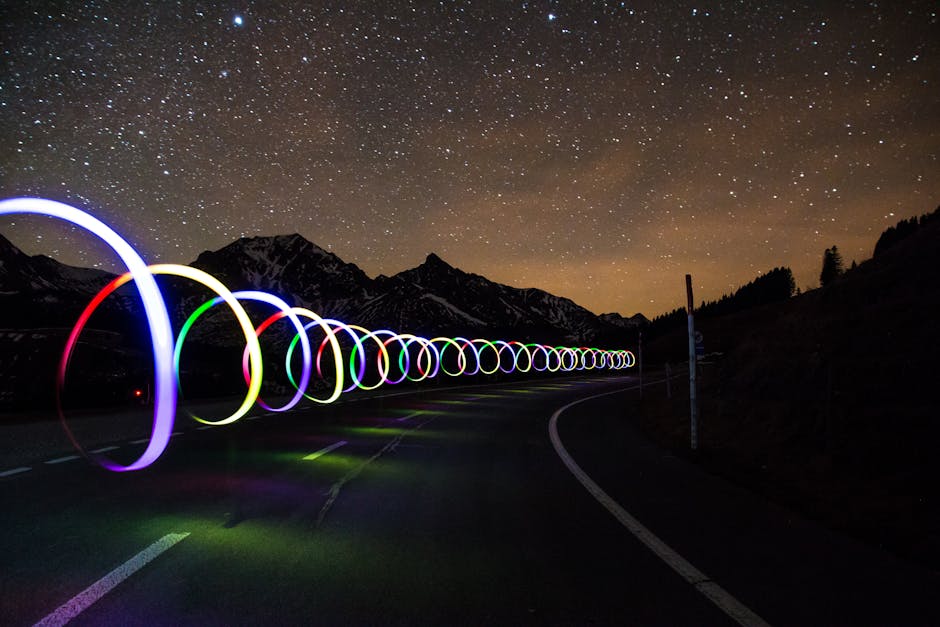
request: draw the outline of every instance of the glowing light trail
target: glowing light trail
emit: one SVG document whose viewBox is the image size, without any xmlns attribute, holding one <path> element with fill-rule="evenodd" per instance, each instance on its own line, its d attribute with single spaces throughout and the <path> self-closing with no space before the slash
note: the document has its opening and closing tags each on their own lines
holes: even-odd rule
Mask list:
<svg viewBox="0 0 940 627">
<path fill-rule="evenodd" d="M 180 361 L 185 340 L 198 320 L 215 305 L 225 302 L 236 318 L 246 341 L 241 365 L 248 390 L 239 407 L 229 416 L 215 421 L 189 414 L 206 426 L 230 424 L 245 416 L 256 403 L 268 411 L 289 411 L 304 397 L 317 403 L 328 404 L 354 389 L 370 390 L 407 381 L 420 382 L 443 374 L 449 377 L 480 374 L 575 371 L 602 369 L 619 370 L 632 367 L 636 361 L 630 350 L 607 350 L 599 348 L 554 346 L 516 341 L 439 337 L 429 338 L 383 329 L 374 331 L 319 316 L 307 308 L 293 307 L 275 295 L 260 291 L 232 292 L 214 276 L 193 267 L 171 264 L 147 265 L 134 249 L 108 226 L 82 210 L 57 202 L 30 197 L 0 201 L 0 214 L 22 213 L 43 215 L 68 221 L 103 239 L 119 256 L 129 270 L 105 285 L 86 306 L 68 337 L 56 377 L 56 400 L 62 422 L 70 439 L 83 455 L 88 455 L 70 431 L 60 402 L 69 363 L 79 337 L 93 313 L 109 295 L 123 285 L 134 282 L 143 303 L 152 342 L 155 373 L 154 425 L 144 453 L 134 462 L 124 467 L 96 454 L 91 459 L 113 471 L 137 470 L 149 466 L 163 453 L 173 433 L 180 381 Z M 286 318 L 295 331 L 286 349 L 285 373 L 296 392 L 283 406 L 271 407 L 260 398 L 264 369 L 259 336 L 276 322 Z M 196 282 L 218 295 L 193 310 L 183 323 L 175 342 L 165 302 L 153 276 L 159 274 L 177 276 Z M 278 310 L 256 327 L 239 301 L 259 301 Z M 332 392 L 323 399 L 308 393 L 315 374 L 321 382 L 332 380 Z M 302 371 L 297 378 L 291 365 L 298 342 L 301 348 Z M 323 334 L 315 353 L 308 334 L 312 331 Z M 332 372 L 324 369 L 324 354 L 330 348 Z M 345 354 L 341 338 L 350 341 Z M 351 384 L 344 388 L 347 372 Z"/>
<path fill-rule="evenodd" d="M 162 454 L 168 444 L 173 428 L 177 397 L 172 355 L 173 342 L 170 321 L 162 295 L 146 264 L 129 243 L 103 222 L 83 211 L 63 203 L 37 198 L 16 198 L 0 201 L 0 215 L 18 213 L 43 215 L 67 221 L 92 233 L 109 245 L 121 259 L 133 277 L 144 307 L 152 343 L 155 373 L 155 398 L 152 434 L 146 449 L 136 461 L 126 466 L 121 466 L 103 458 L 97 460 L 105 467 L 115 471 L 137 470 L 149 466 Z M 58 375 L 64 376 L 64 367 L 68 364 L 64 363 Z M 74 443 L 76 438 L 65 428 Z"/>
</svg>

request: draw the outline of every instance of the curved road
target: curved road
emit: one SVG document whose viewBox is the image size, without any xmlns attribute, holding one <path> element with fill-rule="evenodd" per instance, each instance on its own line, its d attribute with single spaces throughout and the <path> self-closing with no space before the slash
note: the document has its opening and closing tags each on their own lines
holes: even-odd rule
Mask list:
<svg viewBox="0 0 940 627">
<path fill-rule="evenodd" d="M 582 377 L 442 390 L 357 400 L 278 415 L 259 414 L 232 427 L 202 429 L 183 423 L 164 457 L 150 470 L 119 475 L 97 470 L 64 448 L 0 467 L 0 553 L 0 625 L 58 624 L 175 625 L 343 624 L 530 625 L 940 624 L 933 593 L 940 588 L 938 576 L 819 527 L 677 459 L 651 444 L 630 426 L 634 379 Z M 118 440 L 109 454 L 129 456 L 143 445 Z M 19 444 L 4 436 L 4 460 L 14 459 Z"/>
</svg>

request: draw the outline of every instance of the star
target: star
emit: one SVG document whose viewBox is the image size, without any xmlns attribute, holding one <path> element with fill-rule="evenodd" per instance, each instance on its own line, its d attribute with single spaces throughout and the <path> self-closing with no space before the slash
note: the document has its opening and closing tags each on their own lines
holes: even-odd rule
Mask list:
<svg viewBox="0 0 940 627">
<path fill-rule="evenodd" d="M 221 248 L 239 236 L 297 232 L 374 276 L 411 268 L 433 251 L 457 266 L 506 284 L 542 288 L 595 310 L 631 313 L 655 300 L 650 317 L 682 304 L 681 279 L 676 303 L 675 277 L 693 269 L 704 299 L 715 299 L 772 267 L 790 266 L 802 288 L 817 285 L 823 249 L 836 243 L 849 260 L 870 258 L 874 233 L 936 207 L 940 137 L 928 112 L 936 101 L 937 0 L 908 0 L 901 12 L 881 3 L 847 3 L 836 15 L 790 0 L 769 11 L 760 2 L 724 3 L 543 2 L 487 3 L 487 10 L 470 11 L 467 3 L 412 3 L 404 20 L 393 3 L 317 3 L 300 0 L 242 3 L 212 13 L 205 2 L 140 3 L 100 0 L 92 4 L 99 19 L 73 21 L 67 12 L 22 10 L 0 38 L 0 147 L 0 196 L 46 196 L 81 205 L 153 253 L 153 261 L 189 263 L 205 250 Z M 46 224 L 0 222 L 0 235 L 47 255 L 60 239 Z M 92 247 L 63 247 L 59 261 L 76 265 L 108 265 Z"/>
</svg>

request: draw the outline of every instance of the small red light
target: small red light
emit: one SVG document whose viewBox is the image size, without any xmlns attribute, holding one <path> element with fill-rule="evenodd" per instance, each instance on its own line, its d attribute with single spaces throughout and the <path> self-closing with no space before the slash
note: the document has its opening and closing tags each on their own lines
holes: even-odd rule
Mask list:
<svg viewBox="0 0 940 627">
<path fill-rule="evenodd" d="M 138 389 L 135 389 L 134 392 L 134 396 L 137 397 L 141 397 L 143 393 L 142 390 Z"/>
</svg>

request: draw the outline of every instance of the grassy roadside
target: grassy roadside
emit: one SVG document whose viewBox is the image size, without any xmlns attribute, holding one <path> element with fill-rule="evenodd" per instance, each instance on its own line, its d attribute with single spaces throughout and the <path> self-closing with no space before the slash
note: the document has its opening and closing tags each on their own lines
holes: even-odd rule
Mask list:
<svg viewBox="0 0 940 627">
<path fill-rule="evenodd" d="M 728 360 L 702 364 L 699 373 L 699 451 L 690 452 L 688 370 L 673 367 L 677 374 L 668 388 L 663 382 L 646 387 L 633 420 L 656 443 L 720 476 L 773 500 L 829 527 L 885 549 L 935 570 L 940 570 L 940 520 L 935 499 L 936 465 L 907 455 L 903 434 L 888 437 L 871 429 L 878 407 L 852 416 L 854 410 L 825 398 L 799 400 L 769 397 L 752 388 L 752 394 L 738 394 Z M 928 420 L 925 407 L 893 407 L 908 414 L 914 424 Z M 647 380 L 662 380 L 662 370 L 648 374 Z"/>
<path fill-rule="evenodd" d="M 935 319 L 940 307 L 940 221 L 934 220 L 891 248 L 827 285 L 782 302 L 715 317 L 697 316 L 695 328 L 703 333 L 706 351 L 717 356 L 700 367 L 700 449 L 695 457 L 704 467 L 763 494 L 833 528 L 874 543 L 935 570 L 940 570 L 940 405 L 936 361 L 940 351 L 940 326 Z M 671 399 L 662 385 L 647 390 L 636 421 L 653 439 L 681 454 L 689 456 L 688 379 L 684 376 L 673 385 Z M 677 328 L 647 344 L 646 363 L 687 364 L 687 331 Z"/>
</svg>

